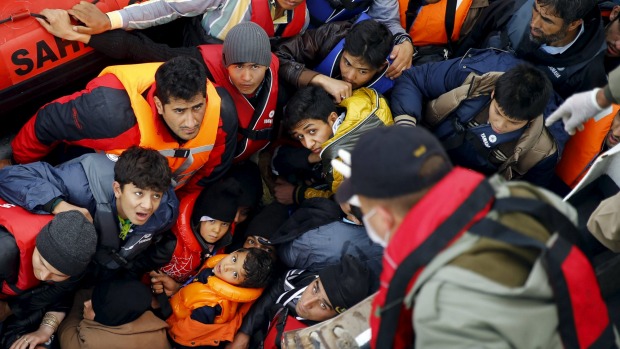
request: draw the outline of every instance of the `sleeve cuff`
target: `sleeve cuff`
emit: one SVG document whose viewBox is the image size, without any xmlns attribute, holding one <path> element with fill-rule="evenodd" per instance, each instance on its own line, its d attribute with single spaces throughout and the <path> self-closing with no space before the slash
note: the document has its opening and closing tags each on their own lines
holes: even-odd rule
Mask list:
<svg viewBox="0 0 620 349">
<path fill-rule="evenodd" d="M 119 11 L 111 11 L 113 12 L 108 12 L 107 15 L 110 21 L 111 26 L 111 30 L 123 28 L 123 19 Z"/>
</svg>

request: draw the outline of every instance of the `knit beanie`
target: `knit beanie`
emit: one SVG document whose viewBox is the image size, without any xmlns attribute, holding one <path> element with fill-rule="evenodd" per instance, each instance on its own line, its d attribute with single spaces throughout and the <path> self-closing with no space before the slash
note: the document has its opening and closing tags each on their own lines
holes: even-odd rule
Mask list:
<svg viewBox="0 0 620 349">
<path fill-rule="evenodd" d="M 126 324 L 135 320 L 150 308 L 151 302 L 151 293 L 149 287 L 136 280 L 123 279 L 106 282 L 99 284 L 94 288 L 92 296 L 92 305 L 95 316 L 94 320 L 106 326 L 117 326 Z"/>
<path fill-rule="evenodd" d="M 271 241 L 271 238 L 284 222 L 289 218 L 288 207 L 277 202 L 273 202 L 264 208 L 251 220 L 245 233 L 245 237 L 252 236 L 259 236 Z"/>
<path fill-rule="evenodd" d="M 205 216 L 225 222 L 233 222 L 239 206 L 239 199 L 242 193 L 242 190 L 238 182 L 232 178 L 228 178 L 223 181 L 215 183 L 210 187 L 200 193 L 195 203 L 192 215 L 192 223 L 194 226 L 199 224 L 201 217 Z"/>
<path fill-rule="evenodd" d="M 240 185 L 243 192 L 240 198 L 239 206 L 241 206 L 253 208 L 257 206 L 263 194 L 263 186 L 259 168 L 256 164 L 250 161 L 246 161 L 242 163 L 233 165 L 228 173 L 228 177 L 234 178 Z"/>
<path fill-rule="evenodd" d="M 370 295 L 371 279 L 371 274 L 366 266 L 354 257 L 350 255 L 344 255 L 340 264 L 327 267 L 319 272 L 319 277 L 329 301 L 336 312 L 341 313 L 345 311 Z"/>
<path fill-rule="evenodd" d="M 66 211 L 58 214 L 47 224 L 42 228 L 36 239 L 36 247 L 43 258 L 53 267 L 65 275 L 73 276 L 78 275 L 85 271 L 94 256 L 97 244 L 97 234 L 94 225 L 88 221 L 84 215 L 77 211 Z"/>
<path fill-rule="evenodd" d="M 233 27 L 227 34 L 223 44 L 223 61 L 225 66 L 237 63 L 255 63 L 260 65 L 269 67 L 271 62 L 271 50 L 269 38 L 266 32 L 258 24 L 251 22 L 242 22 Z"/>
</svg>

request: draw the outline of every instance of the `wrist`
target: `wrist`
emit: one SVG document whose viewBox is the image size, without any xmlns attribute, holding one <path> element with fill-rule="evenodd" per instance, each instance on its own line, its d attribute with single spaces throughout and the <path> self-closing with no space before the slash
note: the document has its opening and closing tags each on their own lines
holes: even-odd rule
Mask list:
<svg viewBox="0 0 620 349">
<path fill-rule="evenodd" d="M 39 329 L 50 336 L 56 331 L 58 327 L 60 322 L 57 317 L 53 314 L 48 312 L 44 316 L 41 322 Z"/>
<path fill-rule="evenodd" d="M 611 105 L 612 104 L 611 99 L 608 98 L 607 95 L 606 91 L 607 87 L 603 88 L 599 88 L 595 90 L 595 92 L 594 96 L 596 104 L 602 109 L 607 107 Z"/>
</svg>

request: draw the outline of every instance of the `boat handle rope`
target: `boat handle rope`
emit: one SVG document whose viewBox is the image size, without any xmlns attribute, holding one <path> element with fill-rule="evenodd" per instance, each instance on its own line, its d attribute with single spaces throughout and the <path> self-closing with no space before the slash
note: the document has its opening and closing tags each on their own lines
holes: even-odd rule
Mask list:
<svg viewBox="0 0 620 349">
<path fill-rule="evenodd" d="M 10 21 L 14 22 L 25 18 L 32 17 L 39 18 L 44 20 L 47 21 L 46 17 L 40 14 L 36 13 L 31 13 L 29 10 L 25 9 L 12 14 L 8 17 L 0 20 L 0 24 L 3 24 Z M 93 0 L 92 3 L 95 4 L 99 2 L 99 0 Z"/>
</svg>

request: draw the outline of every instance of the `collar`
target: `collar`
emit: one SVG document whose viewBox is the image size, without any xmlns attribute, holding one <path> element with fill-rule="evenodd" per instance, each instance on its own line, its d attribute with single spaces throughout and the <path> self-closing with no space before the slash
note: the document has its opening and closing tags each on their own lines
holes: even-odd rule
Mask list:
<svg viewBox="0 0 620 349">
<path fill-rule="evenodd" d="M 579 32 L 573 41 L 566 45 L 561 47 L 549 46 L 545 44 L 541 45 L 540 48 L 542 50 L 549 54 L 554 55 L 563 53 L 571 47 L 579 38 L 585 31 L 583 22 L 580 27 L 580 31 Z"/>
</svg>

